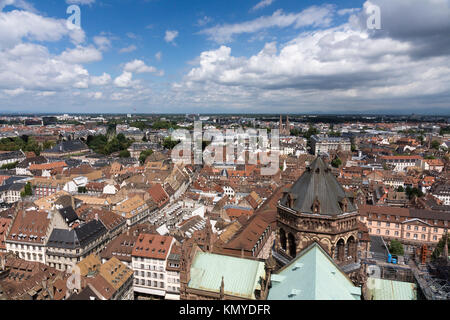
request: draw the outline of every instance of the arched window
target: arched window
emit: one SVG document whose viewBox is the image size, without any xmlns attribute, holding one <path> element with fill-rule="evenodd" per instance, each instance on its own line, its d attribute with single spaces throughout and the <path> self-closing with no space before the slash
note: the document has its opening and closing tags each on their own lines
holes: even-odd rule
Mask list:
<svg viewBox="0 0 450 320">
<path fill-rule="evenodd" d="M 343 239 L 341 239 L 337 242 L 336 246 L 334 258 L 337 261 L 343 261 L 345 256 L 345 243 Z"/>
<path fill-rule="evenodd" d="M 289 248 L 289 255 L 294 258 L 296 257 L 297 250 L 296 249 L 296 241 L 294 235 L 291 233 L 290 232 L 288 236 Z"/>
<path fill-rule="evenodd" d="M 285 252 L 287 248 L 287 243 L 286 234 L 284 230 L 282 229 L 280 229 L 280 241 L 281 247 Z"/>
<path fill-rule="evenodd" d="M 347 241 L 346 256 L 347 257 L 352 257 L 352 259 L 355 259 L 356 255 L 356 242 L 354 237 L 352 236 L 351 235 Z"/>
</svg>

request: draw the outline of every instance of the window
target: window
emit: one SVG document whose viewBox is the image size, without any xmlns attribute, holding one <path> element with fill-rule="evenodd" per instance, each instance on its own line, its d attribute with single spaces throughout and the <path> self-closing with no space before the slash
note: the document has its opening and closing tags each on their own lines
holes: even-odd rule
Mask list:
<svg viewBox="0 0 450 320">
<path fill-rule="evenodd" d="M 386 227 L 390 227 L 390 223 L 388 221 L 386 224 Z"/>
<path fill-rule="evenodd" d="M 389 233 L 389 230 L 386 230 L 385 234 L 388 235 L 389 235 L 390 231 Z"/>
<path fill-rule="evenodd" d="M 416 234 L 414 234 L 414 239 L 418 239 L 418 235 Z"/>
<path fill-rule="evenodd" d="M 377 228 L 377 232 L 375 233 L 380 234 L 381 233 L 379 228 L 378 230 Z"/>
<path fill-rule="evenodd" d="M 397 231 L 395 231 L 395 236 L 398 236 L 399 234 L 399 232 Z"/>
<path fill-rule="evenodd" d="M 438 232 L 438 228 L 434 228 L 434 232 L 437 233 Z"/>
<path fill-rule="evenodd" d="M 410 238 L 408 237 L 410 237 L 410 233 L 406 233 L 406 237 Z"/>
<path fill-rule="evenodd" d="M 433 240 L 436 241 L 437 241 L 437 236 L 433 236 Z"/>
<path fill-rule="evenodd" d="M 381 222 L 377 222 L 377 226 L 381 226 Z"/>
<path fill-rule="evenodd" d="M 411 230 L 411 226 L 409 224 L 407 227 L 407 230 Z"/>
<path fill-rule="evenodd" d="M 423 240 L 426 239 L 426 236 L 422 234 L 421 237 Z"/>
<path fill-rule="evenodd" d="M 416 231 L 418 231 L 418 226 L 415 226 L 414 229 Z"/>
<path fill-rule="evenodd" d="M 422 231 L 426 231 L 426 227 L 422 227 Z"/>
<path fill-rule="evenodd" d="M 401 227 L 400 226 L 397 222 L 396 227 L 397 228 Z"/>
<path fill-rule="evenodd" d="M 372 225 L 372 221 L 369 221 L 368 224 L 369 225 L 371 226 Z"/>
</svg>

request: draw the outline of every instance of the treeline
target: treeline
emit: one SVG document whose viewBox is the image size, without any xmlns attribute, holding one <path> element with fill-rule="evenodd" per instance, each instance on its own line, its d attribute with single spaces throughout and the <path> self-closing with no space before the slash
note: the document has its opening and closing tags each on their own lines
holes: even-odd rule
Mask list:
<svg viewBox="0 0 450 320">
<path fill-rule="evenodd" d="M 87 140 L 87 144 L 94 152 L 105 155 L 109 155 L 113 153 L 118 152 L 126 151 L 135 140 L 126 138 L 124 134 L 121 133 L 109 139 L 104 135 L 88 136 Z"/>
<path fill-rule="evenodd" d="M 34 138 L 26 135 L 12 138 L 6 138 L 0 139 L 0 151 L 16 151 L 21 150 L 24 152 L 34 152 L 38 156 L 42 151 L 50 148 L 54 146 L 54 143 L 50 141 L 45 141 L 42 145 L 37 142 Z"/>
<path fill-rule="evenodd" d="M 143 131 L 147 129 L 159 130 L 162 129 L 173 129 L 175 130 L 181 128 L 177 125 L 177 121 L 166 121 L 158 120 L 150 124 L 148 122 L 140 121 L 131 122 L 129 125 L 130 127 L 134 127 L 139 129 Z"/>
</svg>

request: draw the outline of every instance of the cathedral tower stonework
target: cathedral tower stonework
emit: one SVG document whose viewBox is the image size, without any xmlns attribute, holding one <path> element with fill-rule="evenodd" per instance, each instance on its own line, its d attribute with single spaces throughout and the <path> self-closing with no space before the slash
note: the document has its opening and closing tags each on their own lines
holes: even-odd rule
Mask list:
<svg viewBox="0 0 450 320">
<path fill-rule="evenodd" d="M 334 260 L 340 266 L 348 271 L 358 267 L 358 224 L 359 214 L 352 195 L 347 193 L 338 182 L 329 168 L 319 156 L 308 168 L 295 184 L 289 189 L 285 190 L 281 199 L 278 204 L 277 229 L 275 256 L 281 265 L 285 264 L 294 258 L 304 249 L 314 242 L 318 243 Z"/>
</svg>

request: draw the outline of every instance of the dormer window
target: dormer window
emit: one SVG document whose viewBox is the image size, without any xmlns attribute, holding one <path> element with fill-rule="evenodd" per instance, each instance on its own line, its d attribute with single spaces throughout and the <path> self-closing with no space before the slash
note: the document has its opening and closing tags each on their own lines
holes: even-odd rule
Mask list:
<svg viewBox="0 0 450 320">
<path fill-rule="evenodd" d="M 313 213 L 315 214 L 319 214 L 320 212 L 320 202 L 317 197 L 316 198 L 313 204 L 312 209 Z"/>
</svg>

